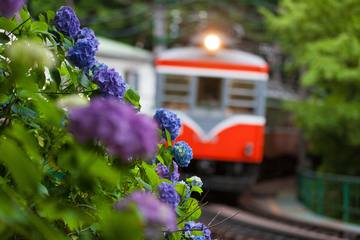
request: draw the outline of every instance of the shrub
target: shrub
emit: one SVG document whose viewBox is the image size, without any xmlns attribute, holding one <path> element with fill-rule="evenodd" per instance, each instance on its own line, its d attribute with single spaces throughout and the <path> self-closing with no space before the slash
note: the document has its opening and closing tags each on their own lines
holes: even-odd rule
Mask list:
<svg viewBox="0 0 360 240">
<path fill-rule="evenodd" d="M 202 193 L 200 180 L 196 178 L 180 180 L 178 168 L 173 155 L 173 141 L 177 136 L 180 122 L 174 113 L 166 112 L 172 118 L 166 119 L 166 125 L 140 113 L 139 97 L 115 70 L 97 62 L 95 55 L 98 48 L 98 42 L 92 30 L 80 27 L 80 23 L 71 7 L 62 7 L 56 14 L 49 11 L 34 20 L 24 8 L 16 18 L 0 18 L 1 39 L 0 50 L 0 233 L 3 239 L 192 239 L 210 239 L 209 227 L 193 223 L 201 216 L 200 202 L 190 196 L 192 192 Z M 201 231 L 196 227 L 196 232 L 191 235 L 191 228 L 183 228 L 191 221 L 194 226 L 201 226 Z M 7 12 L 4 16 L 11 17 L 14 12 Z M 177 129 L 166 129 L 172 125 Z M 187 145 L 186 152 L 192 152 Z"/>
</svg>

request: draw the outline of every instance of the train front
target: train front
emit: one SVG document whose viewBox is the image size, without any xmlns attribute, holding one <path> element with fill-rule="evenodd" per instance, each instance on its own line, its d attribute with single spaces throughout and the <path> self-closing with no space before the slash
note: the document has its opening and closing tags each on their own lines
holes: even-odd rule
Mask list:
<svg viewBox="0 0 360 240">
<path fill-rule="evenodd" d="M 221 46 L 221 39 L 215 35 L 209 35 L 205 38 L 203 47 L 186 47 L 170 49 L 159 54 L 156 60 L 157 86 L 156 99 L 156 107 L 162 107 L 174 110 L 182 120 L 182 131 L 176 141 L 185 140 L 193 148 L 194 158 L 190 166 L 190 170 L 205 179 L 209 189 L 237 192 L 241 192 L 256 180 L 259 165 L 262 161 L 264 144 L 266 84 L 268 77 L 268 66 L 262 58 L 253 54 L 233 49 L 226 49 Z"/>
</svg>

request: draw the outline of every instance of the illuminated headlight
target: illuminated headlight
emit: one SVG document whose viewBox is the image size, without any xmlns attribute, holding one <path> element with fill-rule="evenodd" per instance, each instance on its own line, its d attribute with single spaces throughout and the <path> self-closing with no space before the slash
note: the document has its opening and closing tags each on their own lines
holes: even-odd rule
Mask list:
<svg viewBox="0 0 360 240">
<path fill-rule="evenodd" d="M 214 34 L 209 34 L 205 36 L 204 41 L 204 45 L 206 49 L 212 52 L 217 51 L 221 46 L 221 40 L 219 36 Z"/>
</svg>

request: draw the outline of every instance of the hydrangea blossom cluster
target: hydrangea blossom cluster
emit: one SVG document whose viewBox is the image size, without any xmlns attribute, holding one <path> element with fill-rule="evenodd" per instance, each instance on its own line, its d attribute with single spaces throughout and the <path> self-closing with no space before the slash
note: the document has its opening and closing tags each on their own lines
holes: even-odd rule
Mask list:
<svg viewBox="0 0 360 240">
<path fill-rule="evenodd" d="M 177 163 L 180 167 L 187 167 L 193 157 L 192 149 L 191 148 L 187 143 L 183 141 L 180 141 L 175 144 L 174 143 L 173 152 L 174 158 Z"/>
<path fill-rule="evenodd" d="M 156 169 L 157 174 L 162 178 L 165 178 L 170 180 L 173 182 L 178 181 L 180 176 L 178 169 L 178 166 L 176 162 L 173 162 L 173 171 L 174 172 L 170 173 L 170 169 L 161 163 L 158 163 Z"/>
<path fill-rule="evenodd" d="M 146 225 L 150 227 L 154 227 L 159 226 L 164 227 L 170 231 L 176 230 L 177 221 L 175 211 L 171 207 L 166 204 L 161 202 L 153 195 L 149 192 L 136 191 L 134 192 L 126 198 L 116 203 L 114 207 L 118 210 L 124 210 L 128 209 L 131 204 L 135 204 L 142 218 Z"/>
<path fill-rule="evenodd" d="M 105 96 L 110 96 L 122 99 L 126 91 L 127 87 L 127 85 L 118 72 L 115 71 L 115 69 L 109 68 L 105 65 L 104 64 L 100 64 L 94 71 L 94 75 L 93 80 L 99 87 L 101 94 Z"/>
<path fill-rule="evenodd" d="M 67 57 L 71 63 L 88 73 L 89 70 L 92 70 L 94 75 L 93 80 L 99 87 L 102 95 L 122 99 L 125 93 L 127 86 L 125 82 L 120 75 L 115 69 L 109 68 L 104 64 L 98 64 L 96 60 L 96 53 L 98 50 L 99 43 L 93 31 L 88 28 L 84 28 L 80 29 L 80 22 L 73 10 L 69 7 L 62 7 L 57 11 L 54 23 L 58 30 L 75 40 L 75 44 L 67 51 Z"/>
<path fill-rule="evenodd" d="M 93 31 L 87 28 L 80 29 L 80 21 L 71 7 L 62 6 L 56 13 L 54 21 L 55 26 L 58 30 L 71 38 L 75 40 L 75 44 L 69 49 L 67 53 L 67 57 L 73 64 L 81 69 L 86 70 L 90 69 L 96 62 L 95 56 L 98 49 L 99 44 L 97 40 Z"/>
<path fill-rule="evenodd" d="M 159 197 L 160 201 L 166 203 L 170 205 L 174 208 L 178 205 L 180 201 L 180 197 L 176 191 L 173 185 L 165 182 L 162 182 L 158 187 Z"/>
<path fill-rule="evenodd" d="M 55 20 L 54 18 L 54 23 L 56 27 L 59 31 L 72 38 L 75 38 L 77 34 L 80 30 L 80 22 L 78 18 L 72 8 L 67 6 L 62 6 L 56 13 Z"/>
<path fill-rule="evenodd" d="M 71 109 L 69 117 L 70 121 L 70 131 L 78 141 L 83 142 L 94 140 L 99 140 L 107 149 L 110 154 L 119 157 L 123 160 L 127 160 L 132 156 L 151 156 L 155 151 L 157 147 L 157 130 L 156 123 L 150 118 L 144 115 L 136 114 L 132 107 L 113 98 L 96 98 L 91 101 L 89 106 Z"/>
<path fill-rule="evenodd" d="M 72 63 L 76 66 L 86 71 L 87 70 L 91 68 L 96 62 L 95 56 L 96 54 L 97 49 L 94 45 L 92 41 L 90 41 L 87 39 L 79 39 L 74 45 L 74 46 L 70 48 L 67 54 L 67 57 L 70 61 Z"/>
<path fill-rule="evenodd" d="M 0 3 L 0 16 L 3 16 L 9 18 L 14 16 L 20 9 L 25 3 L 25 0 L 1 0 Z"/>
<path fill-rule="evenodd" d="M 203 186 L 203 182 L 202 182 L 201 178 L 200 178 L 196 176 L 193 176 L 189 178 L 186 181 L 192 186 L 196 186 L 201 187 Z"/>
<path fill-rule="evenodd" d="M 184 234 L 186 238 L 191 239 L 196 239 L 211 240 L 211 232 L 207 226 L 201 223 L 200 222 L 196 223 L 194 221 L 190 221 L 184 224 Z M 199 233 L 197 232 L 202 232 L 203 236 L 199 236 L 202 237 L 204 238 L 199 238 L 200 237 L 196 235 L 193 233 Z"/>
<path fill-rule="evenodd" d="M 92 44 L 93 49 L 98 50 L 99 43 L 95 35 L 94 31 L 90 29 L 85 27 L 80 30 L 79 30 L 74 39 L 77 41 L 82 40 L 80 39 L 85 39 L 90 42 L 89 43 L 91 46 Z"/>
<path fill-rule="evenodd" d="M 170 134 L 172 140 L 174 140 L 179 134 L 179 133 L 181 126 L 181 122 L 180 120 L 175 113 L 165 109 L 158 109 L 155 114 L 154 117 L 163 133 L 163 137 L 165 138 L 166 137 L 165 132 L 166 129 Z"/>
</svg>

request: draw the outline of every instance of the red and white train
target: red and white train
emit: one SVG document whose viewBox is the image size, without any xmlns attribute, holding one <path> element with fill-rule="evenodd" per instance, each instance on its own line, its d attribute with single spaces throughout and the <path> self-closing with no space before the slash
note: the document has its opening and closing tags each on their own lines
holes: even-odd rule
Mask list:
<svg viewBox="0 0 360 240">
<path fill-rule="evenodd" d="M 156 77 L 153 81 L 149 76 L 138 77 L 139 94 L 147 101 L 155 100 L 153 107 L 163 107 L 175 111 L 182 120 L 182 130 L 176 141 L 185 140 L 192 148 L 195 157 L 189 169 L 205 179 L 208 188 L 235 191 L 241 191 L 247 186 L 255 181 L 259 165 L 262 161 L 264 144 L 266 86 L 268 78 L 268 65 L 261 57 L 244 51 L 222 48 L 216 36 L 210 36 L 213 38 L 205 42 L 205 46 L 174 48 L 163 51 L 155 58 L 155 71 Z"/>
</svg>

